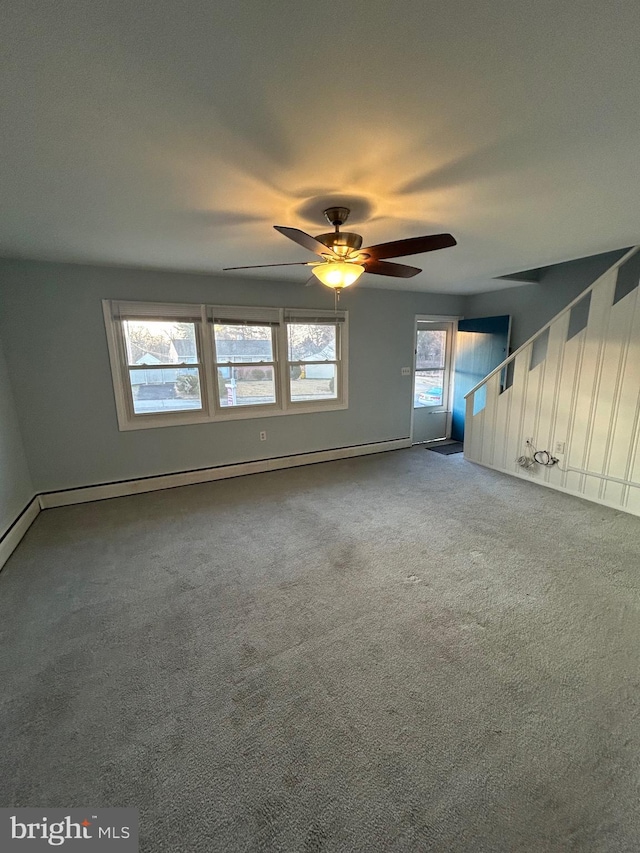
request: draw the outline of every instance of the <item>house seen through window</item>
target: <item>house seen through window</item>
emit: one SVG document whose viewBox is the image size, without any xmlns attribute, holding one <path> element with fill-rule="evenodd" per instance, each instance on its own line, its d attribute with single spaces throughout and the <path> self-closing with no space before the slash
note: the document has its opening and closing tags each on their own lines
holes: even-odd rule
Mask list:
<svg viewBox="0 0 640 853">
<path fill-rule="evenodd" d="M 203 408 L 198 366 L 191 367 L 186 365 L 199 365 L 195 336 L 195 324 L 137 320 L 128 320 L 123 323 L 134 413 L 138 414 L 168 411 L 183 411 Z"/>
<path fill-rule="evenodd" d="M 271 326 L 248 324 L 214 324 L 214 337 L 217 371 L 218 399 L 221 407 L 276 404 L 276 384 L 273 330 Z"/>
<path fill-rule="evenodd" d="M 118 419 L 121 430 L 240 417 L 249 417 L 342 408 L 347 407 L 346 312 L 321 312 L 292 309 L 109 302 L 103 302 L 107 330 Z"/>
</svg>

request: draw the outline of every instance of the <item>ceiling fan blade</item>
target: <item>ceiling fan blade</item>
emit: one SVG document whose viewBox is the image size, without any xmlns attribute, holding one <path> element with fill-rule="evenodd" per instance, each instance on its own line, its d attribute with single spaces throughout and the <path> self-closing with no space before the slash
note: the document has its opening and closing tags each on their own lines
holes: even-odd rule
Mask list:
<svg viewBox="0 0 640 853">
<path fill-rule="evenodd" d="M 302 265 L 308 265 L 309 262 L 285 262 L 287 263 L 266 264 L 245 266 L 241 266 L 229 268 L 223 268 L 222 271 L 226 271 L 246 269 L 253 269 L 271 267 L 281 266 Z"/>
<path fill-rule="evenodd" d="M 363 253 L 367 253 L 374 259 L 379 259 L 401 257 L 413 254 L 423 253 L 454 246 L 458 243 L 453 236 L 445 233 L 405 239 L 379 244 L 359 250 Z"/>
<path fill-rule="evenodd" d="M 423 271 L 421 269 L 407 265 L 371 259 L 363 263 L 365 272 L 381 275 L 406 278 L 412 277 Z"/>
<path fill-rule="evenodd" d="M 276 225 L 275 230 L 312 252 L 319 255 L 330 253 L 330 249 L 325 245 L 310 235 L 296 228 Z"/>
</svg>

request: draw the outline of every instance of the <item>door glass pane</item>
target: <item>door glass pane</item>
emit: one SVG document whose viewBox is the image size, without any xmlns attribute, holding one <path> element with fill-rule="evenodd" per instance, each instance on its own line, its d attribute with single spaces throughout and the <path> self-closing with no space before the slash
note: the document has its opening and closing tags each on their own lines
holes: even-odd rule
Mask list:
<svg viewBox="0 0 640 853">
<path fill-rule="evenodd" d="M 128 364 L 132 365 L 143 364 L 157 364 L 198 363 L 194 323 L 128 320 L 123 322 L 123 327 L 126 345 Z"/>
<path fill-rule="evenodd" d="M 271 326 L 221 324 L 214 324 L 214 331 L 216 358 L 217 362 L 274 362 Z"/>
<path fill-rule="evenodd" d="M 418 329 L 417 333 L 416 370 L 443 369 L 445 365 L 446 343 L 446 330 L 430 330 Z"/>
<path fill-rule="evenodd" d="M 290 370 L 290 389 L 292 402 L 328 399 L 337 399 L 337 373 L 335 364 L 327 364 L 310 363 L 302 365 L 291 365 Z"/>
<path fill-rule="evenodd" d="M 270 365 L 257 365 L 253 366 L 230 367 L 218 367 L 218 379 L 219 401 L 221 407 L 231 407 L 266 404 L 272 404 L 276 402 L 274 367 Z"/>
<path fill-rule="evenodd" d="M 418 408 L 430 406 L 439 406 L 443 405 L 443 390 L 444 370 L 417 370 L 415 374 L 414 403 L 414 408 Z"/>
<path fill-rule="evenodd" d="M 336 361 L 336 326 L 331 324 L 317 324 L 291 323 L 287 325 L 288 337 L 288 361 Z"/>
<path fill-rule="evenodd" d="M 201 409 L 202 405 L 198 368 L 150 368 L 148 369 L 129 370 L 133 401 L 134 413 L 138 414 Z"/>
</svg>

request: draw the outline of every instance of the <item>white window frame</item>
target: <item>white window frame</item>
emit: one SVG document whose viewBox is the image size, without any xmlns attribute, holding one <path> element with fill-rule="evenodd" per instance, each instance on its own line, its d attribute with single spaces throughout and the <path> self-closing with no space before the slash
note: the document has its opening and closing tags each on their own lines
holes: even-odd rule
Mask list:
<svg viewBox="0 0 640 853">
<path fill-rule="evenodd" d="M 202 304 L 131 302 L 115 300 L 102 300 L 118 426 L 122 431 L 192 424 L 348 409 L 348 312 L 241 306 L 222 306 Z M 184 366 L 199 369 L 202 409 L 174 411 L 135 414 L 134 410 L 123 324 L 123 319 L 194 322 L 198 363 Z M 229 323 L 266 323 L 272 326 L 273 355 L 276 402 L 233 407 L 220 406 L 216 356 L 214 346 L 214 318 Z M 307 401 L 290 401 L 287 322 L 290 317 L 302 322 L 336 322 L 338 396 L 334 399 Z"/>
<path fill-rule="evenodd" d="M 288 411 L 315 411 L 319 409 L 326 409 L 328 403 L 332 409 L 347 408 L 348 390 L 348 371 L 346 367 L 346 357 L 348 342 L 348 333 L 347 312 L 329 313 L 299 309 L 284 309 L 284 344 L 283 357 L 281 361 L 281 367 L 284 372 L 283 387 L 286 391 L 286 405 Z M 296 322 L 304 324 L 336 324 L 336 359 L 321 361 L 317 360 L 289 361 L 288 325 Z M 307 364 L 311 365 L 334 364 L 336 368 L 336 380 L 338 387 L 338 392 L 336 398 L 327 400 L 305 401 L 292 401 L 291 394 L 290 367 L 295 364 Z"/>
<path fill-rule="evenodd" d="M 453 350 L 457 319 L 446 317 L 437 317 L 417 316 L 416 321 L 414 339 L 414 360 L 413 379 L 415 384 L 416 374 L 421 370 L 439 370 L 443 373 L 442 392 L 442 403 L 418 407 L 436 413 L 449 411 L 452 396 L 453 358 Z M 446 331 L 445 356 L 443 368 L 417 368 L 417 344 L 419 331 Z M 413 390 L 412 399 L 412 408 L 416 408 L 413 402 L 415 395 L 415 390 Z"/>
<path fill-rule="evenodd" d="M 208 350 L 212 358 L 211 382 L 212 398 L 214 402 L 213 412 L 216 419 L 232 419 L 267 416 L 281 413 L 282 390 L 279 376 L 280 328 L 282 324 L 282 309 L 226 306 L 206 306 L 209 336 Z M 259 325 L 270 326 L 272 331 L 272 362 L 234 363 L 237 367 L 265 364 L 273 365 L 276 402 L 272 403 L 261 403 L 232 407 L 220 406 L 218 367 L 227 366 L 228 362 L 218 362 L 216 352 L 214 327 L 218 321 L 232 325 Z"/>
</svg>

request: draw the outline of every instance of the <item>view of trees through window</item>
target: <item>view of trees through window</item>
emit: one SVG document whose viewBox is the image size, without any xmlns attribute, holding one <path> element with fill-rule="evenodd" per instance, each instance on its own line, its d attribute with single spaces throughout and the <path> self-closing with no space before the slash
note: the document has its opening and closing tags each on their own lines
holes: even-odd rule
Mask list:
<svg viewBox="0 0 640 853">
<path fill-rule="evenodd" d="M 335 325 L 323 324 L 288 323 L 288 339 L 289 361 L 313 361 L 336 360 L 336 329 Z"/>
<path fill-rule="evenodd" d="M 416 352 L 416 364 L 414 394 L 414 407 L 439 406 L 443 405 L 444 393 L 443 388 L 447 335 L 446 331 L 441 329 L 419 329 L 417 333 Z"/>
<path fill-rule="evenodd" d="M 149 360 L 144 357 L 148 356 L 160 363 L 172 363 L 177 354 L 175 349 L 172 345 L 174 340 L 183 340 L 191 342 L 194 357 L 196 353 L 195 342 L 195 331 L 193 323 L 172 323 L 153 321 L 124 321 L 125 335 L 129 364 L 137 364 Z"/>
<path fill-rule="evenodd" d="M 288 351 L 290 392 L 292 402 L 299 402 L 307 400 L 336 399 L 338 394 L 337 383 L 337 327 L 333 324 L 327 324 L 297 322 L 287 324 Z"/>
<path fill-rule="evenodd" d="M 416 365 L 417 369 L 443 369 L 445 364 L 446 342 L 446 331 L 442 330 L 425 330 L 419 329 L 417 337 L 417 342 Z"/>
</svg>

